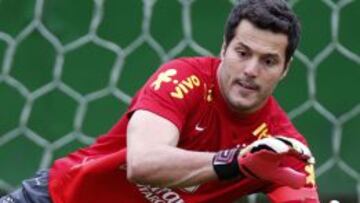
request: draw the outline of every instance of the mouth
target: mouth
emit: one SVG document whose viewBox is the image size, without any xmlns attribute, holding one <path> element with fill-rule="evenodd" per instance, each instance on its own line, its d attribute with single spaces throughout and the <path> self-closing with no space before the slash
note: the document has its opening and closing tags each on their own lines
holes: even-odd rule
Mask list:
<svg viewBox="0 0 360 203">
<path fill-rule="evenodd" d="M 235 83 L 243 88 L 247 90 L 256 91 L 260 90 L 259 89 L 259 86 L 255 84 L 253 83 L 255 82 L 250 82 L 242 80 L 236 80 Z"/>
</svg>

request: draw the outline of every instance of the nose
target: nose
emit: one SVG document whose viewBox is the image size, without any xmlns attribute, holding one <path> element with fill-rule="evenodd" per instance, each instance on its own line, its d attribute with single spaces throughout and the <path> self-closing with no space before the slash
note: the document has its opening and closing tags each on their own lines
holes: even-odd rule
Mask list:
<svg viewBox="0 0 360 203">
<path fill-rule="evenodd" d="M 249 60 L 247 64 L 245 65 L 244 70 L 244 74 L 249 77 L 252 78 L 256 78 L 259 74 L 259 70 L 260 72 L 258 61 L 255 59 L 251 59 L 253 60 Z"/>
</svg>

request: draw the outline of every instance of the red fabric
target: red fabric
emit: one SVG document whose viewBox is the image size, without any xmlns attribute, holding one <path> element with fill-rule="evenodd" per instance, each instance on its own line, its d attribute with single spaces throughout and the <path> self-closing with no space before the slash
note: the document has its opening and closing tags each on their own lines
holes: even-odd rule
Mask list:
<svg viewBox="0 0 360 203">
<path fill-rule="evenodd" d="M 294 189 L 287 187 L 280 187 L 275 189 L 267 194 L 272 203 L 320 203 L 316 189 L 316 187 L 306 187 L 298 189 Z"/>
<path fill-rule="evenodd" d="M 124 173 L 119 173 L 119 166 L 124 165 L 126 157 L 126 151 L 124 148 L 123 150 L 104 156 L 76 165 L 69 170 L 67 176 L 63 177 L 62 182 L 53 181 L 51 185 L 51 191 L 58 191 L 58 194 L 52 196 L 54 202 L 78 203 L 82 202 L 85 203 L 97 203 L 101 198 L 101 202 L 121 202 L 123 196 L 127 196 L 137 202 L 145 202 L 142 197 L 134 195 L 135 196 L 129 196 L 133 193 L 137 191 L 137 189 L 133 187 L 123 187 L 121 191 L 120 191 L 115 187 L 108 187 L 108 183 L 114 184 L 116 181 L 123 182 L 125 177 L 123 177 Z M 118 194 L 117 198 L 114 198 L 114 194 L 119 192 L 122 192 Z"/>
<path fill-rule="evenodd" d="M 127 112 L 113 128 L 105 135 L 97 139 L 96 143 L 84 149 L 79 150 L 55 162 L 50 171 L 50 180 L 49 187 L 54 203 L 63 203 L 122 202 L 131 203 L 154 202 L 230 202 L 242 196 L 269 188 L 269 184 L 258 180 L 248 179 L 225 182 L 214 181 L 191 188 L 161 189 L 148 186 L 136 185 L 127 181 L 125 170 L 116 169 L 120 162 L 120 151 L 126 147 L 126 128 L 132 113 L 137 110 L 144 109 L 162 116 L 175 124 L 180 130 L 179 148 L 197 151 L 217 151 L 234 147 L 238 145 L 247 145 L 265 135 L 285 135 L 305 142 L 303 137 L 299 134 L 276 102 L 274 98 L 269 98 L 265 106 L 254 114 L 239 118 L 236 114 L 228 109 L 218 87 L 216 73 L 220 60 L 215 58 L 202 57 L 204 58 L 186 58 L 174 60 L 163 65 L 152 75 L 143 87 L 134 97 Z M 291 159 L 289 159 L 280 164 L 292 166 L 298 170 L 303 170 L 303 165 Z"/>
</svg>

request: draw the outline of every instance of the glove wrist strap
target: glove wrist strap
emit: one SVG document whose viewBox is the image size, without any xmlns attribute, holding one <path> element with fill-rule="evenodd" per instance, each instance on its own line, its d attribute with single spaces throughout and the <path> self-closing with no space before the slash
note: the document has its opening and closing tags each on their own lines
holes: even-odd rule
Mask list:
<svg viewBox="0 0 360 203">
<path fill-rule="evenodd" d="M 234 149 L 229 149 L 220 151 L 216 153 L 213 159 L 212 164 L 215 172 L 220 180 L 228 180 L 240 177 L 244 177 L 239 168 L 238 157 L 240 150 L 240 148 L 232 148 Z"/>
</svg>

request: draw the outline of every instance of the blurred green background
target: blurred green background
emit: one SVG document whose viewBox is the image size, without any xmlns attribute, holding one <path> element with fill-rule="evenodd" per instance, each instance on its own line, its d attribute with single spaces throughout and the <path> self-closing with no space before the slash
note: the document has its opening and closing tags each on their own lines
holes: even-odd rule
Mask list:
<svg viewBox="0 0 360 203">
<path fill-rule="evenodd" d="M 218 55 L 222 41 L 224 23 L 234 1 L 224 0 L 83 0 L 0 0 L 0 167 L 0 190 L 9 191 L 16 187 L 22 179 L 32 176 L 37 170 L 49 167 L 53 160 L 73 150 L 91 143 L 95 137 L 106 132 L 121 116 L 135 92 L 160 64 L 172 58 L 183 56 Z M 360 107 L 360 17 L 360 0 L 294 0 L 290 3 L 302 21 L 303 32 L 301 44 L 295 56 L 291 70 L 288 76 L 279 87 L 275 94 L 298 128 L 307 138 L 317 159 L 317 180 L 321 198 L 324 202 L 332 198 L 340 199 L 346 202 L 360 202 Z M 239 202 L 254 202 L 255 197 L 239 199 Z M 257 202 L 263 202 L 264 196 L 259 196 Z"/>
</svg>

